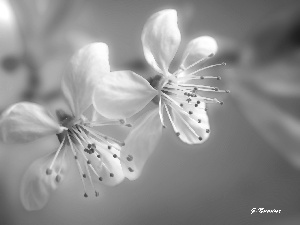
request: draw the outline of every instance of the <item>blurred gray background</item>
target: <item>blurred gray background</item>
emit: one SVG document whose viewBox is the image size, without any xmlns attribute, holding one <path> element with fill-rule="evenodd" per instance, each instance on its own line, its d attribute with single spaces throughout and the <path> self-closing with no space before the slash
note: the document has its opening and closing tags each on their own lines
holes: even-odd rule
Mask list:
<svg viewBox="0 0 300 225">
<path fill-rule="evenodd" d="M 88 224 L 123 225 L 163 225 L 202 224 L 209 225 L 294 224 L 300 224 L 300 172 L 284 155 L 284 147 L 279 149 L 261 134 L 248 118 L 233 93 L 225 97 L 219 97 L 226 103 L 222 106 L 212 106 L 209 111 L 212 132 L 208 141 L 198 146 L 187 146 L 179 141 L 171 129 L 164 130 L 163 136 L 156 150 L 147 163 L 141 177 L 133 182 L 126 181 L 113 188 L 102 188 L 99 198 L 83 198 L 80 181 L 75 171 L 70 171 L 67 178 L 53 195 L 44 209 L 34 212 L 28 212 L 22 207 L 19 197 L 19 188 L 22 175 L 30 163 L 57 145 L 55 137 L 47 138 L 25 145 L 0 145 L 0 225 L 33 225 L 37 224 L 76 225 Z M 250 1 L 240 0 L 187 0 L 183 1 L 173 0 L 87 0 L 85 1 L 67 1 L 65 8 L 71 18 L 52 22 L 59 27 L 54 31 L 43 31 L 51 44 L 33 40 L 45 40 L 38 30 L 37 34 L 27 37 L 28 43 L 21 41 L 28 29 L 18 33 L 19 26 L 15 31 L 12 24 L 6 25 L 2 22 L 0 44 L 0 60 L 5 61 L 9 57 L 13 58 L 10 63 L 2 63 L 0 74 L 0 102 L 1 110 L 13 103 L 21 100 L 36 101 L 46 101 L 47 97 L 58 88 L 61 72 L 58 65 L 83 43 L 96 40 L 106 42 L 110 48 L 110 63 L 114 69 L 133 69 L 146 78 L 153 75 L 143 62 L 144 60 L 140 38 L 143 26 L 149 16 L 162 9 L 173 8 L 178 11 L 180 29 L 183 37 L 179 52 L 179 56 L 188 41 L 200 35 L 215 36 L 219 44 L 219 60 L 228 61 L 227 69 L 213 71 L 224 78 L 216 84 L 228 89 L 234 89 L 230 74 L 237 65 L 235 52 L 231 59 L 227 50 L 240 51 L 260 26 L 278 13 L 300 7 L 298 0 L 280 0 L 270 1 L 254 0 Z M 40 58 L 40 54 L 48 54 L 40 64 L 35 61 L 41 68 L 33 69 L 27 65 L 15 68 L 18 63 L 17 56 L 22 55 L 27 59 L 28 51 L 33 57 Z M 74 46 L 58 56 L 42 46 L 63 46 L 70 43 L 66 37 L 76 38 Z M 251 208 L 280 209 L 280 214 L 251 214 Z M 297 100 L 290 103 L 291 109 L 297 112 Z M 121 131 L 117 136 L 124 139 L 127 131 Z M 33 86 L 37 92 L 24 96 Z M 35 73 L 36 78 L 32 78 L 32 71 L 43 71 Z M 35 1 L 23 1 L 29 6 Z M 7 69 L 7 65 L 12 65 L 13 70 Z"/>
</svg>

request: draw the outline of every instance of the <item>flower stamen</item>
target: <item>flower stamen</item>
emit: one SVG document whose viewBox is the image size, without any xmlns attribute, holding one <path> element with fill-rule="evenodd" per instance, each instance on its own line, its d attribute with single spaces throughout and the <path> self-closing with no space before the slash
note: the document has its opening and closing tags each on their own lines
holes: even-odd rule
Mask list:
<svg viewBox="0 0 300 225">
<path fill-rule="evenodd" d="M 57 157 L 59 154 L 64 144 L 65 140 L 65 135 L 63 139 L 63 140 L 60 145 L 57 151 L 56 152 L 56 153 L 50 165 L 49 169 L 52 170 L 52 168 L 57 158 Z"/>
<path fill-rule="evenodd" d="M 168 108 L 165 103 L 164 106 L 168 115 L 170 121 L 175 132 L 177 136 L 180 136 L 180 133 L 176 127 L 174 122 L 173 121 L 168 109 Z"/>
<path fill-rule="evenodd" d="M 82 181 L 84 192 L 84 197 L 88 197 L 86 189 L 85 183 L 83 178 L 85 174 L 84 174 L 80 164 L 78 160 L 78 157 L 76 151 L 74 149 L 73 144 L 69 135 L 69 133 L 67 133 L 67 137 L 70 145 L 70 147 L 75 159 L 79 173 L 81 181 Z"/>
</svg>

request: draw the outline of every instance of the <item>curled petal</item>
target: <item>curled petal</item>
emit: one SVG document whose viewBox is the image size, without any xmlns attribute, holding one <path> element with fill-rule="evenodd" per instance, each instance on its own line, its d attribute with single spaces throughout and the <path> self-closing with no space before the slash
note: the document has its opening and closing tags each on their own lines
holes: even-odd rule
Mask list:
<svg viewBox="0 0 300 225">
<path fill-rule="evenodd" d="M 45 206 L 48 201 L 50 194 L 57 188 L 59 183 L 62 182 L 66 168 L 67 167 L 66 162 L 63 158 L 64 153 L 61 152 L 56 159 L 51 171 L 51 174 L 45 174 L 50 165 L 53 159 L 55 153 L 50 154 L 35 161 L 29 168 L 24 175 L 22 179 L 20 193 L 21 201 L 26 210 L 32 211 L 33 210 L 39 210 Z"/>
<path fill-rule="evenodd" d="M 176 53 L 181 40 L 181 35 L 178 27 L 177 20 L 177 14 L 176 10 L 168 9 L 156 13 L 149 18 L 145 25 L 143 30 L 141 39 L 142 39 L 143 48 L 145 57 L 148 63 L 159 73 L 168 74 L 168 68 Z"/>
<path fill-rule="evenodd" d="M 108 118 L 114 119 L 125 118 L 130 117 L 145 107 L 157 93 L 157 90 L 153 89 L 150 85 L 145 79 L 131 71 L 118 71 L 116 72 L 112 72 L 103 77 L 101 81 L 97 86 L 94 93 L 93 98 L 93 103 L 96 110 L 102 115 Z"/>
<path fill-rule="evenodd" d="M 184 69 L 210 56 L 213 56 L 217 51 L 218 47 L 216 42 L 214 38 L 207 36 L 201 36 L 189 42 L 184 52 L 182 59 L 181 65 L 180 67 Z"/>
<path fill-rule="evenodd" d="M 45 136 L 62 132 L 65 128 L 61 127 L 55 120 L 51 118 L 47 112 L 42 106 L 33 103 L 25 102 L 14 104 L 4 112 L 0 121 L 0 138 L 3 142 L 8 143 L 16 142 L 19 143 L 29 142 Z"/>
<path fill-rule="evenodd" d="M 171 115 L 175 126 L 174 130 L 177 129 L 175 132 L 178 132 L 179 138 L 184 142 L 188 144 L 200 144 L 207 140 L 208 137 L 210 132 L 209 127 L 209 122 L 207 114 L 205 110 L 203 109 L 198 109 L 193 112 L 194 113 L 193 117 L 192 117 L 185 113 L 181 111 L 172 109 L 171 111 Z M 194 118 L 198 118 L 197 122 Z M 203 104 L 205 103 L 200 103 Z"/>
<path fill-rule="evenodd" d="M 145 114 L 138 119 L 135 123 L 133 129 L 128 136 L 125 141 L 125 145 L 121 152 L 121 160 L 124 174 L 128 179 L 133 180 L 137 179 L 140 175 L 144 166 L 150 155 L 151 155 L 158 143 L 162 134 L 162 126 L 157 108 Z"/>
<path fill-rule="evenodd" d="M 62 79 L 62 89 L 65 96 L 69 103 L 74 115 L 79 118 L 82 113 L 91 105 L 92 101 L 92 94 L 94 90 L 95 86 L 98 82 L 100 77 L 110 71 L 110 68 L 108 60 L 108 46 L 104 43 L 92 43 L 80 49 L 77 54 L 72 57 L 69 67 L 67 71 L 64 75 Z"/>
</svg>

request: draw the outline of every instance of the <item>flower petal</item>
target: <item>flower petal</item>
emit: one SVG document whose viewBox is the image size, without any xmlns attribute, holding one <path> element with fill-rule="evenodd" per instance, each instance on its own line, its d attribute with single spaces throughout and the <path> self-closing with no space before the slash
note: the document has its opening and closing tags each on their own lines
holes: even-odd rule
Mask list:
<svg viewBox="0 0 300 225">
<path fill-rule="evenodd" d="M 184 142 L 188 144 L 200 144 L 207 140 L 208 137 L 210 132 L 209 127 L 209 122 L 207 114 L 205 110 L 203 109 L 195 109 L 193 112 L 193 117 L 181 111 L 177 110 L 174 110 L 172 107 L 171 112 L 171 116 L 173 120 L 175 126 L 177 130 L 180 134 L 179 133 L 179 138 Z M 205 108 L 205 105 L 202 101 L 202 106 L 199 108 Z M 199 119 L 201 123 L 198 123 L 195 119 L 195 118 Z"/>
<path fill-rule="evenodd" d="M 154 150 L 158 143 L 162 134 L 162 126 L 157 108 L 140 117 L 135 123 L 133 129 L 128 136 L 125 141 L 125 145 L 121 152 L 121 161 L 124 173 L 127 178 L 131 180 L 135 180 L 139 177 L 146 162 Z"/>
<path fill-rule="evenodd" d="M 33 103 L 25 102 L 14 104 L 4 112 L 0 121 L 0 140 L 6 143 L 10 143 L 14 142 L 21 143 L 33 141 L 37 139 L 45 136 L 62 132 L 65 129 L 59 125 L 55 120 L 51 118 L 47 112 L 42 106 Z"/>
<path fill-rule="evenodd" d="M 79 118 L 82 113 L 91 105 L 92 101 L 92 94 L 94 90 L 95 86 L 98 82 L 100 77 L 110 71 L 110 68 L 108 60 L 108 46 L 104 43 L 92 43 L 80 49 L 77 54 L 72 57 L 68 71 L 64 75 L 62 79 L 62 89 L 65 96 L 69 103 L 74 115 Z"/>
<path fill-rule="evenodd" d="M 102 81 L 98 84 L 93 96 L 93 103 L 96 110 L 102 115 L 108 118 L 114 119 L 125 118 L 130 117 L 139 111 L 147 105 L 156 94 L 157 96 L 157 90 L 153 89 L 150 85 L 145 79 L 131 71 L 118 71 L 116 72 L 112 72 L 103 77 L 102 76 Z"/>
<path fill-rule="evenodd" d="M 143 48 L 145 57 L 148 63 L 159 73 L 168 74 L 168 68 L 176 53 L 181 40 L 181 35 L 178 27 L 177 20 L 177 14 L 176 10 L 168 9 L 156 13 L 151 16 L 147 21 L 145 25 L 143 30 L 141 39 L 142 39 Z"/>
<path fill-rule="evenodd" d="M 44 207 L 48 201 L 51 192 L 55 190 L 58 186 L 58 184 L 62 181 L 64 173 L 67 167 L 66 162 L 63 158 L 64 153 L 61 152 L 58 156 L 53 165 L 52 169 L 52 173 L 48 176 L 46 173 L 47 168 L 49 168 L 55 154 L 55 153 L 46 156 L 39 159 L 32 163 L 32 164 L 29 168 L 24 175 L 22 179 L 20 193 L 21 201 L 23 205 L 26 209 L 30 211 L 34 210 L 38 210 Z M 59 177 L 58 179 L 57 174 Z"/>
<path fill-rule="evenodd" d="M 201 36 L 189 42 L 185 50 L 183 55 L 181 64 L 180 68 L 186 68 L 191 65 L 199 61 L 200 60 L 205 58 L 216 53 L 218 48 L 217 44 L 214 38 L 207 36 Z"/>
</svg>

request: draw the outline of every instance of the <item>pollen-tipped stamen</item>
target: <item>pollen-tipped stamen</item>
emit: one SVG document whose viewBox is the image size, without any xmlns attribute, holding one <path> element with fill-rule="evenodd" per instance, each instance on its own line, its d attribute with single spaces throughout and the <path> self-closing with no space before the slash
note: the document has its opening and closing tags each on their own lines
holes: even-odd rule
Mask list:
<svg viewBox="0 0 300 225">
<path fill-rule="evenodd" d="M 173 75 L 177 76 L 176 75 L 189 69 L 202 62 L 214 56 L 214 53 L 213 53 L 209 54 L 209 55 L 202 58 L 197 61 L 186 67 L 183 66 L 185 65 L 181 65 L 179 69 L 173 74 Z M 184 62 L 189 55 L 189 53 L 182 61 Z"/>
<path fill-rule="evenodd" d="M 120 119 L 116 120 L 110 120 L 102 122 L 93 122 L 93 121 L 85 123 L 86 126 L 94 127 L 95 126 L 100 126 L 115 125 L 122 125 L 126 126 L 127 125 L 125 120 L 123 119 Z"/>
<path fill-rule="evenodd" d="M 195 136 L 195 137 L 201 141 L 202 139 L 203 138 L 199 136 L 195 131 L 183 117 L 182 119 L 182 115 L 181 115 L 178 113 L 177 112 L 178 115 L 184 123 L 188 128 Z"/>
<path fill-rule="evenodd" d="M 160 96 L 159 103 L 159 114 L 162 126 L 165 128 L 166 127 L 164 123 L 163 114 L 162 107 L 161 106 L 162 102 L 162 98 Z"/>
<path fill-rule="evenodd" d="M 124 146 L 125 144 L 125 143 L 111 137 L 105 135 L 100 132 L 99 132 L 95 130 L 93 130 L 86 126 L 82 125 L 81 127 L 85 130 L 91 133 L 93 136 L 98 138 L 99 139 L 103 141 L 106 141 L 109 145 L 109 141 L 110 141 L 120 146 Z"/>
<path fill-rule="evenodd" d="M 85 183 L 83 178 L 83 174 L 84 174 L 80 164 L 78 160 L 78 157 L 74 149 L 73 144 L 71 141 L 71 139 L 69 135 L 69 133 L 67 133 L 67 137 L 70 145 L 70 147 L 75 159 L 79 173 L 81 181 L 82 181 L 84 192 L 84 196 L 87 197 L 88 197 L 87 194 Z"/>
<path fill-rule="evenodd" d="M 62 148 L 64 144 L 65 140 L 65 135 L 63 139 L 63 140 L 60 145 L 57 151 L 56 152 L 54 157 L 49 167 L 46 171 L 46 174 L 49 175 L 52 173 L 52 168 Z"/>
<path fill-rule="evenodd" d="M 174 131 L 178 137 L 180 134 L 180 133 L 175 124 L 173 121 L 173 120 L 169 112 L 168 108 L 164 102 L 164 106 L 166 110 L 168 116 L 174 130 Z"/>
</svg>

